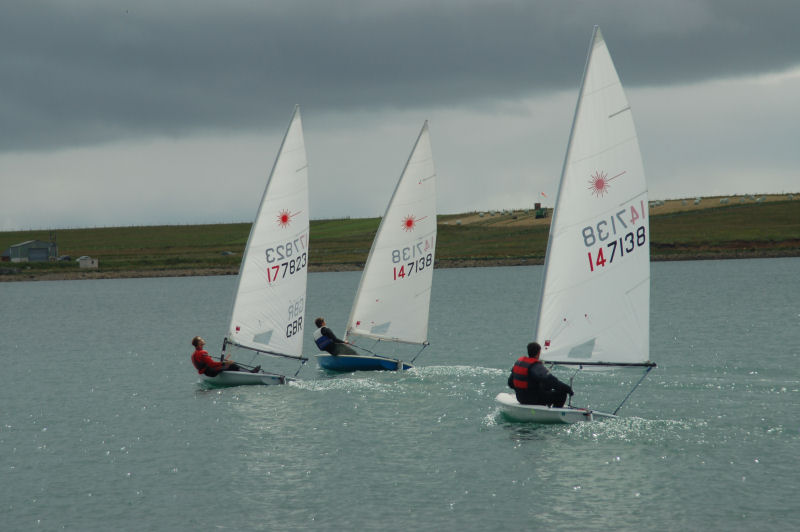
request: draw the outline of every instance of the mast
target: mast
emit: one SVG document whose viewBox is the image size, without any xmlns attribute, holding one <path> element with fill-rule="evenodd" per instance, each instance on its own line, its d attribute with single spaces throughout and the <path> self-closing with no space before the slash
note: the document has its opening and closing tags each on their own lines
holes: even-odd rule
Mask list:
<svg viewBox="0 0 800 532">
<path fill-rule="evenodd" d="M 543 306 L 545 291 L 547 284 L 552 242 L 553 242 L 554 227 L 556 227 L 562 201 L 562 188 L 570 157 L 575 129 L 575 125 L 580 111 L 586 77 L 594 48 L 595 39 L 599 30 L 599 25 L 594 25 L 593 30 L 581 80 L 578 97 L 572 122 L 567 147 L 564 159 L 552 217 L 549 231 L 546 249 L 542 287 L 540 291 L 539 306 L 539 310 L 534 329 L 536 335 L 540 332 L 540 326 L 541 310 Z M 534 337 L 534 341 L 540 341 L 540 340 Z"/>
</svg>

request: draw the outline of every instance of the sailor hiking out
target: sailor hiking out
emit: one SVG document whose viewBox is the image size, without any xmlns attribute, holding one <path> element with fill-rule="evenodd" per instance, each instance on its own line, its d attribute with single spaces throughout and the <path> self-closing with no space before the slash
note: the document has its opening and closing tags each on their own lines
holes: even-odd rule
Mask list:
<svg viewBox="0 0 800 532">
<path fill-rule="evenodd" d="M 327 327 L 324 318 L 319 317 L 314 321 L 317 328 L 313 333 L 313 337 L 316 344 L 320 350 L 325 351 L 334 356 L 342 354 L 357 354 L 357 352 L 350 348 L 347 342 L 338 338 L 331 329 Z"/>
<path fill-rule="evenodd" d="M 192 339 L 192 345 L 196 348 L 191 357 L 192 362 L 199 374 L 214 377 L 223 371 L 248 371 L 234 362 L 228 356 L 223 362 L 215 361 L 204 348 L 205 342 L 202 337 L 197 336 Z M 249 371 L 250 373 L 258 373 L 262 367 L 258 366 Z"/>
</svg>

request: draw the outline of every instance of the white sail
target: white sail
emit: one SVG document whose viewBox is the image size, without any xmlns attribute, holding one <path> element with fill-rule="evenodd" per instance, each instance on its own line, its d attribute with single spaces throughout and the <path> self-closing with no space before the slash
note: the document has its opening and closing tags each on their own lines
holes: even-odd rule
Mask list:
<svg viewBox="0 0 800 532">
<path fill-rule="evenodd" d="M 347 325 L 346 334 L 400 342 L 423 344 L 427 342 L 429 307 L 435 253 L 436 225 L 435 171 L 433 163 L 427 120 L 419 135 L 379 227 L 367 260 Z"/>
<path fill-rule="evenodd" d="M 576 110 L 555 206 L 546 255 L 545 274 L 535 338 L 543 347 L 542 360 L 566 363 L 613 364 L 642 364 L 649 361 L 649 299 L 650 285 L 649 220 L 647 190 L 639 146 L 630 108 L 600 29 L 595 27 Z"/>
<path fill-rule="evenodd" d="M 228 333 L 227 341 L 240 346 L 265 352 L 301 358 L 308 264 L 309 224 L 307 163 L 300 111 L 297 106 L 268 179 L 255 222 L 252 226 L 242 261 Z"/>
</svg>

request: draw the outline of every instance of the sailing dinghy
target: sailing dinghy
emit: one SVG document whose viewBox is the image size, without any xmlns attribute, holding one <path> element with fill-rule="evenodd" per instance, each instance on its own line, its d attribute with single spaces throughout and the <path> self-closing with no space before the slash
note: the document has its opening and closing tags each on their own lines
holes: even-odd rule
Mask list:
<svg viewBox="0 0 800 532">
<path fill-rule="evenodd" d="M 413 367 L 413 362 L 427 345 L 428 317 L 435 256 L 435 243 L 437 230 L 435 184 L 435 176 L 428 126 L 427 120 L 423 126 L 379 226 L 366 262 L 348 321 L 344 340 L 352 345 L 354 338 L 374 341 L 371 349 L 353 346 L 367 353 L 333 355 L 322 353 L 317 355 L 319 365 L 325 369 L 335 371 L 378 370 L 406 370 Z M 373 352 L 383 342 L 393 343 L 396 348 L 400 344 L 414 344 L 422 346 L 409 363 L 395 357 Z"/>
<path fill-rule="evenodd" d="M 269 355 L 275 367 L 281 359 L 301 362 L 294 376 L 306 360 L 302 355 L 302 347 L 308 264 L 309 224 L 307 161 L 299 107 L 296 107 L 267 182 L 256 217 L 251 229 L 242 260 L 227 335 L 224 339 L 221 360 L 228 354 L 237 362 L 250 354 L 251 360 L 260 355 Z M 288 378 L 280 371 L 262 372 L 256 373 L 225 371 L 214 377 L 202 376 L 207 382 L 218 385 L 283 384 Z"/>
<path fill-rule="evenodd" d="M 513 393 L 501 393 L 495 398 L 503 414 L 513 420 L 546 423 L 570 423 L 615 417 L 622 405 L 655 364 L 649 361 L 649 308 L 650 286 L 649 225 L 647 190 L 642 161 L 630 108 L 600 29 L 595 26 L 590 47 L 558 191 L 546 253 L 543 284 L 535 337 L 542 346 L 541 360 L 547 364 L 572 366 L 577 368 L 641 366 L 645 373 L 612 414 L 574 407 L 554 408 L 537 405 L 520 405 Z"/>
</svg>

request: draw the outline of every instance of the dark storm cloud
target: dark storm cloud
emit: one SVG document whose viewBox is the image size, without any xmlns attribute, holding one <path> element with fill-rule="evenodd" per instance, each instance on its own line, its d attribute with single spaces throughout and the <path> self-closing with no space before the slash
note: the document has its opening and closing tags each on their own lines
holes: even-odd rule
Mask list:
<svg viewBox="0 0 800 532">
<path fill-rule="evenodd" d="M 577 86 L 593 23 L 601 25 L 626 86 L 674 84 L 726 76 L 775 71 L 800 63 L 800 45 L 795 26 L 800 17 L 800 1 L 764 0 L 758 2 L 734 0 L 653 2 L 637 0 L 593 1 L 479 1 L 401 2 L 351 1 L 210 2 L 184 0 L 163 2 L 15 2 L 5 5 L 0 20 L 0 151 L 54 148 L 151 135 L 183 136 L 197 131 L 259 129 L 273 123 L 282 128 L 294 103 L 301 103 L 309 116 L 313 111 L 464 105 Z"/>
</svg>

